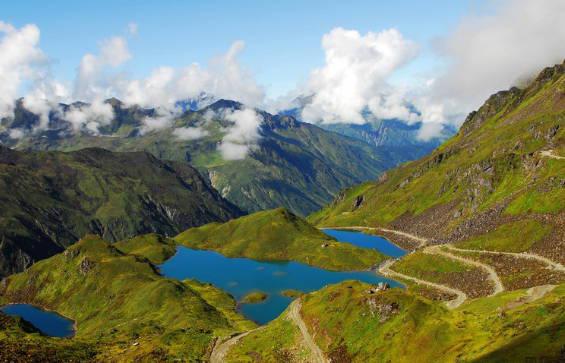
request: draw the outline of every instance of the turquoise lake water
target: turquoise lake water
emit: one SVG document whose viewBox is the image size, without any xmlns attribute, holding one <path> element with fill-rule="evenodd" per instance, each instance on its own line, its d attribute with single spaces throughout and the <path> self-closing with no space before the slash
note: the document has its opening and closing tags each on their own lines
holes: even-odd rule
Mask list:
<svg viewBox="0 0 565 363">
<path fill-rule="evenodd" d="M 324 229 L 323 232 L 342 242 L 348 242 L 360 247 L 374 249 L 379 251 L 386 255 L 396 258 L 404 256 L 407 252 L 384 238 L 378 236 L 366 234 L 358 232 L 330 229 Z"/>
<path fill-rule="evenodd" d="M 312 292 L 325 286 L 347 280 L 358 280 L 368 283 L 375 284 L 379 282 L 387 282 L 393 287 L 402 285 L 395 281 L 381 276 L 372 271 L 340 272 L 330 271 L 295 262 L 267 262 L 244 258 L 229 258 L 213 251 L 195 250 L 180 246 L 173 257 L 160 266 L 160 271 L 164 276 L 181 280 L 189 278 L 210 283 L 234 296 L 237 301 L 241 300 L 247 293 L 254 291 L 261 291 L 268 294 L 267 300 L 258 304 L 240 304 L 239 309 L 246 317 L 260 324 L 264 324 L 279 316 L 290 303 L 292 299 L 282 296 L 281 291 L 288 289 L 294 289 L 306 292 Z M 376 245 L 375 236 L 365 235 L 355 232 L 347 232 L 353 234 L 359 234 L 368 238 L 367 243 L 372 243 L 371 247 L 387 253 L 376 246 L 382 248 L 391 243 L 383 239 Z M 348 238 L 344 241 L 359 245 L 362 239 L 358 237 L 357 242 L 348 240 L 353 236 L 349 234 L 344 236 L 338 234 L 340 238 Z M 331 234 L 327 229 L 326 233 Z"/>
<path fill-rule="evenodd" d="M 54 312 L 46 311 L 32 305 L 26 304 L 11 304 L 0 308 L 1 311 L 10 316 L 18 316 L 30 323 L 45 335 L 55 337 L 70 337 L 74 335 L 74 322 Z"/>
</svg>

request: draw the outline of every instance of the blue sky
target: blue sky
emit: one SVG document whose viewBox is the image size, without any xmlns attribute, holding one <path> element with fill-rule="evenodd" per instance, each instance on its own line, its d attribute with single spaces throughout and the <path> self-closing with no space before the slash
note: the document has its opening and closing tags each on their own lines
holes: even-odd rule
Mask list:
<svg viewBox="0 0 565 363">
<path fill-rule="evenodd" d="M 368 109 L 372 118 L 402 120 L 408 123 L 423 122 L 421 138 L 435 137 L 445 124 L 460 125 L 467 113 L 480 106 L 489 95 L 515 85 L 539 73 L 542 68 L 564 61 L 565 52 L 565 1 L 547 0 L 406 0 L 384 1 L 355 0 L 223 1 L 101 1 L 3 1 L 0 7 L 0 117 L 12 116 L 15 99 L 24 97 L 26 107 L 44 119 L 61 104 L 80 100 L 90 104 L 89 109 L 65 115 L 80 127 L 92 124 L 93 120 L 109 120 L 113 115 L 103 100 L 116 96 L 126 104 L 158 108 L 162 115 L 150 127 L 167 127 L 178 100 L 198 98 L 203 92 L 216 97 L 237 100 L 252 108 L 259 108 L 274 112 L 296 107 L 297 96 L 311 96 L 299 115 L 303 120 L 315 123 L 365 123 Z M 137 25 L 135 34 L 128 30 L 131 23 Z"/>
<path fill-rule="evenodd" d="M 241 56 L 241 63 L 254 74 L 258 82 L 264 86 L 270 96 L 276 96 L 294 88 L 297 83 L 305 81 L 312 69 L 323 65 L 324 54 L 321 45 L 321 37 L 337 26 L 357 30 L 362 34 L 370 31 L 377 32 L 389 28 L 397 28 L 406 38 L 417 42 L 421 48 L 421 54 L 417 60 L 395 74 L 395 78 L 406 79 L 442 65 L 431 49 L 434 40 L 447 34 L 457 23 L 462 16 L 481 8 L 481 2 L 461 0 L 422 1 L 418 0 L 374 1 L 297 1 L 216 1 L 80 1 L 60 0 L 47 2 L 39 1 L 5 1 L 0 6 L 0 20 L 18 27 L 31 23 L 36 24 L 41 32 L 41 48 L 54 61 L 53 71 L 58 78 L 71 80 L 83 55 L 88 52 L 95 53 L 100 42 L 108 37 L 126 34 L 128 23 L 135 22 L 138 26 L 138 36 L 128 38 L 129 48 L 133 56 L 125 68 L 134 77 L 142 77 L 158 66 L 182 67 L 193 62 L 204 64 L 212 57 L 225 52 L 235 40 L 243 40 L 247 46 Z"/>
</svg>

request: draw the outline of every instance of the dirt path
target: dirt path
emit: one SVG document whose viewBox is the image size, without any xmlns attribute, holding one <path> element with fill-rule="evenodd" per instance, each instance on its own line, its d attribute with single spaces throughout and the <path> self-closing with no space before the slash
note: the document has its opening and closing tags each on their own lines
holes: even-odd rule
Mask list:
<svg viewBox="0 0 565 363">
<path fill-rule="evenodd" d="M 549 267 L 555 270 L 565 272 L 565 268 L 562 264 L 553 261 L 545 257 L 536 254 L 525 252 L 519 253 L 495 251 L 483 250 L 463 249 L 455 247 L 451 245 L 444 245 L 445 247 L 454 251 L 475 253 L 492 254 L 499 254 L 511 256 L 519 258 L 523 258 L 532 259 L 536 260 L 545 264 Z"/>
<path fill-rule="evenodd" d="M 301 332 L 305 344 L 310 350 L 312 354 L 312 363 L 329 363 L 320 348 L 318 347 L 313 338 L 310 334 L 306 325 L 302 319 L 300 315 L 301 305 L 301 299 L 296 299 L 291 303 L 288 315 L 293 322 L 297 325 Z"/>
<path fill-rule="evenodd" d="M 396 260 L 388 260 L 379 266 L 378 272 L 383 275 L 391 278 L 396 277 L 398 278 L 412 281 L 418 284 L 424 285 L 446 292 L 450 294 L 457 295 L 455 299 L 445 302 L 446 306 L 450 309 L 454 309 L 461 305 L 467 299 L 467 295 L 462 291 L 443 285 L 424 280 L 397 272 L 390 269 Z"/>
<path fill-rule="evenodd" d="M 300 315 L 301 305 L 300 299 L 296 299 L 290 304 L 288 316 L 291 320 L 299 329 L 302 335 L 304 343 L 312 353 L 312 363 L 329 363 L 309 332 L 307 327 Z M 230 349 L 241 339 L 251 333 L 264 328 L 266 326 L 261 326 L 261 327 L 239 334 L 222 341 L 218 340 L 214 346 L 210 358 L 210 363 L 223 363 Z"/>
<path fill-rule="evenodd" d="M 468 265 L 471 265 L 482 269 L 488 273 L 489 278 L 493 284 L 494 288 L 493 292 L 488 296 L 492 296 L 504 291 L 505 290 L 501 280 L 495 270 L 491 266 L 477 261 L 452 254 L 442 250 L 440 245 L 435 246 L 431 246 L 424 249 L 424 253 L 440 255 L 450 259 L 458 261 Z"/>
<path fill-rule="evenodd" d="M 544 157 L 546 157 L 559 160 L 565 160 L 565 157 L 560 156 L 556 155 L 555 155 L 553 150 L 545 150 L 540 152 L 540 154 Z"/>
<path fill-rule="evenodd" d="M 503 308 L 507 309 L 512 309 L 520 306 L 527 303 L 530 303 L 545 296 L 548 293 L 554 289 L 557 285 L 544 285 L 540 286 L 537 286 L 527 289 L 527 295 L 510 302 Z"/>
<path fill-rule="evenodd" d="M 394 230 L 378 227 L 356 226 L 350 226 L 346 227 L 323 227 L 320 229 L 326 229 L 359 230 L 370 230 L 381 231 L 395 234 L 406 237 L 415 241 L 419 242 L 419 248 L 424 246 L 428 243 L 428 239 L 411 234 L 406 232 Z"/>
<path fill-rule="evenodd" d="M 264 326 L 258 328 L 239 334 L 228 339 L 222 341 L 218 340 L 214 346 L 212 352 L 210 356 L 210 363 L 225 363 L 225 358 L 231 347 L 235 345 L 240 339 L 255 331 L 262 329 Z"/>
</svg>

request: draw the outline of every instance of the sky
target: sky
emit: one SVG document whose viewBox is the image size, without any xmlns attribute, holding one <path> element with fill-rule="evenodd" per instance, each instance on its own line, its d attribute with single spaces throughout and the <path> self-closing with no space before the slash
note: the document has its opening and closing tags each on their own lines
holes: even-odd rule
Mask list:
<svg viewBox="0 0 565 363">
<path fill-rule="evenodd" d="M 204 64 L 213 57 L 225 52 L 234 41 L 241 40 L 247 44 L 240 61 L 254 73 L 258 82 L 266 86 L 269 95 L 276 97 L 291 91 L 299 82 L 305 82 L 311 70 L 323 64 L 324 55 L 320 42 L 323 35 L 335 27 L 358 30 L 362 33 L 391 28 L 399 29 L 408 38 L 414 40 L 426 48 L 431 46 L 434 39 L 449 31 L 465 13 L 481 10 L 477 3 L 465 0 L 419 1 L 370 1 L 295 0 L 279 1 L 139 1 L 135 2 L 120 0 L 84 1 L 58 0 L 54 1 L 5 1 L 0 6 L 0 20 L 18 27 L 35 23 L 41 31 L 41 48 L 53 59 L 53 72 L 62 79 L 72 80 L 77 66 L 85 53 L 95 52 L 100 41 L 113 36 L 127 34 L 128 24 L 135 23 L 138 30 L 137 35 L 129 40 L 130 51 L 135 56 L 126 69 L 135 77 L 142 77 L 158 66 L 180 67 L 195 62 Z M 407 75 L 435 67 L 437 61 L 430 56 L 421 60 L 406 70 Z"/>
<path fill-rule="evenodd" d="M 302 106 L 301 119 L 316 123 L 364 123 L 373 119 L 398 119 L 407 123 L 422 122 L 419 137 L 426 139 L 437 137 L 445 125 L 459 126 L 468 112 L 479 107 L 490 94 L 523 83 L 547 66 L 562 62 L 565 57 L 565 0 L 401 0 L 391 1 L 361 0 L 339 1 L 298 0 L 278 1 L 127 1 L 123 0 L 83 1 L 58 0 L 50 1 L 2 1 L 0 10 L 0 118 L 13 116 L 14 100 L 23 96 L 26 108 L 40 116 L 39 130 L 47 128 L 49 111 L 59 111 L 59 102 L 85 101 L 89 106 L 67 110 L 62 116 L 76 128 L 94 133 L 114 116 L 112 109 L 104 100 L 116 96 L 125 103 L 158 108 L 158 116 L 147 120 L 145 131 L 168 127 L 178 111 L 175 105 L 178 100 L 195 98 L 203 93 L 239 101 L 251 108 L 262 108 L 272 112 Z M 256 140 L 257 115 L 244 110 L 241 114 L 228 115 L 234 122 L 232 145 L 236 149 L 240 140 Z M 203 136 L 203 130 L 181 130 L 176 133 L 190 139 Z M 302 96 L 311 96 L 308 103 L 300 105 L 296 101 Z M 13 132 L 14 137 L 20 137 L 23 131 Z"/>
</svg>

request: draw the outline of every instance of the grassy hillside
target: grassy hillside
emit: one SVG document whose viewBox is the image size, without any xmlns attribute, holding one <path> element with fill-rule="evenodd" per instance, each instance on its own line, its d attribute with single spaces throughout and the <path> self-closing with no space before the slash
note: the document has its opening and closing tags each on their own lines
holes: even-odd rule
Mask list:
<svg viewBox="0 0 565 363">
<path fill-rule="evenodd" d="M 398 159 L 403 161 L 411 155 L 391 157 L 396 151 L 382 153 L 372 146 L 362 141 L 325 130 L 316 126 L 298 121 L 292 117 L 275 115 L 261 112 L 264 121 L 260 128 L 261 137 L 256 146 L 244 160 L 224 160 L 217 147 L 230 123 L 225 117 L 225 113 L 245 106 L 236 102 L 221 100 L 200 111 L 188 111 L 176 119 L 170 128 L 141 132 L 144 117 L 152 114 L 153 110 L 143 110 L 136 106 L 128 107 L 116 100 L 108 100 L 114 109 L 115 117 L 110 124 L 100 129 L 101 135 L 93 135 L 87 132 L 74 133 L 68 123 L 53 116 L 50 129 L 43 132 L 30 133 L 18 140 L 9 139 L 6 132 L 0 132 L 0 141 L 18 149 L 53 150 L 71 151 L 89 147 L 99 147 L 115 151 L 146 151 L 163 160 L 187 161 L 208 176 L 215 188 L 230 201 L 247 211 L 254 211 L 284 207 L 298 214 L 305 215 L 314 211 L 330 201 L 339 190 L 364 181 L 373 179 L 386 169 L 396 165 Z M 39 122 L 38 118 L 24 109 L 20 102 L 14 120 L 5 119 L 0 122 L 7 130 L 14 128 L 30 130 Z M 181 140 L 173 134 L 176 127 L 199 126 L 209 134 L 199 140 Z"/>
<path fill-rule="evenodd" d="M 246 257 L 261 260 L 286 261 L 295 261 L 332 270 L 359 270 L 366 269 L 383 261 L 387 257 L 373 250 L 359 248 L 347 243 L 340 243 L 310 225 L 301 218 L 284 209 L 280 208 L 248 215 L 222 224 L 214 223 L 187 230 L 174 238 L 177 242 L 191 248 L 214 250 L 231 257 Z"/>
<path fill-rule="evenodd" d="M 506 293 L 490 298 L 480 298 L 455 310 L 448 310 L 439 303 L 430 301 L 401 289 L 393 289 L 373 294 L 368 293 L 369 285 L 359 282 L 349 281 L 327 287 L 319 291 L 304 296 L 301 312 L 302 317 L 315 341 L 327 357 L 333 362 L 450 362 L 454 361 L 509 362 L 522 361 L 528 357 L 545 357 L 549 360 L 558 358 L 562 352 L 562 343 L 565 338 L 565 285 L 561 285 L 537 300 L 527 302 L 528 291 L 522 290 Z M 300 346 L 296 337 L 296 328 L 286 326 L 285 321 L 279 318 L 260 331 L 242 338 L 239 345 L 231 350 L 227 362 L 259 362 L 264 357 L 271 357 L 282 352 L 292 359 L 300 359 Z M 277 335 L 274 345 L 273 340 L 263 338 Z"/>
<path fill-rule="evenodd" d="M 492 95 L 479 110 L 470 114 L 457 135 L 438 148 L 428 157 L 408 163 L 385 174 L 376 182 L 365 183 L 346 190 L 337 197 L 333 203 L 309 217 L 309 221 L 320 226 L 346 226 L 350 225 L 387 226 L 439 241 L 456 241 L 471 240 L 465 246 L 481 246 L 494 249 L 532 251 L 561 262 L 565 261 L 564 215 L 565 199 L 564 189 L 565 161 L 554 156 L 565 156 L 565 63 L 544 70 L 524 89 L 515 88 Z M 498 239 L 489 246 L 483 242 L 494 236 Z"/>
<path fill-rule="evenodd" d="M 156 360 L 164 359 L 197 360 L 205 357 L 214 337 L 252 328 L 254 324 L 246 320 L 235 312 L 235 302 L 231 297 L 210 285 L 192 281 L 181 282 L 164 278 L 157 273 L 155 266 L 147 261 L 155 255 L 152 250 L 146 255 L 135 248 L 138 255 L 127 254 L 116 247 L 122 246 L 126 250 L 138 242 L 127 241 L 114 246 L 94 236 L 89 236 L 70 247 L 63 253 L 37 263 L 24 273 L 13 275 L 4 280 L 0 294 L 0 302 L 22 302 L 35 304 L 58 312 L 74 320 L 78 326 L 74 342 L 89 345 L 94 352 L 97 359 L 117 358 L 126 361 L 137 359 Z"/>
<path fill-rule="evenodd" d="M 30 325 L 20 318 L 11 317 L 0 312 L 0 361 L 7 362 L 21 363 L 32 362 L 51 362 L 72 361 L 89 362 L 94 360 L 96 353 L 94 344 L 82 342 L 78 342 L 70 339 L 48 338 L 42 335 Z"/>
<path fill-rule="evenodd" d="M 115 247 L 124 253 L 148 259 L 152 264 L 157 265 L 161 264 L 174 255 L 176 251 L 176 242 L 172 239 L 153 233 L 151 234 L 141 235 L 115 243 L 114 246 Z"/>
<path fill-rule="evenodd" d="M 143 233 L 155 232 L 173 235 L 189 227 L 201 225 L 213 221 L 224 221 L 239 215 L 240 211 L 216 192 L 197 171 L 185 163 L 163 162 L 146 153 L 114 153 L 100 149 L 87 149 L 71 153 L 53 152 L 20 152 L 0 146 L 0 241 L 0 277 L 23 269 L 35 261 L 48 257 L 58 252 L 88 233 L 95 233 L 110 241 L 116 241 Z"/>
</svg>

